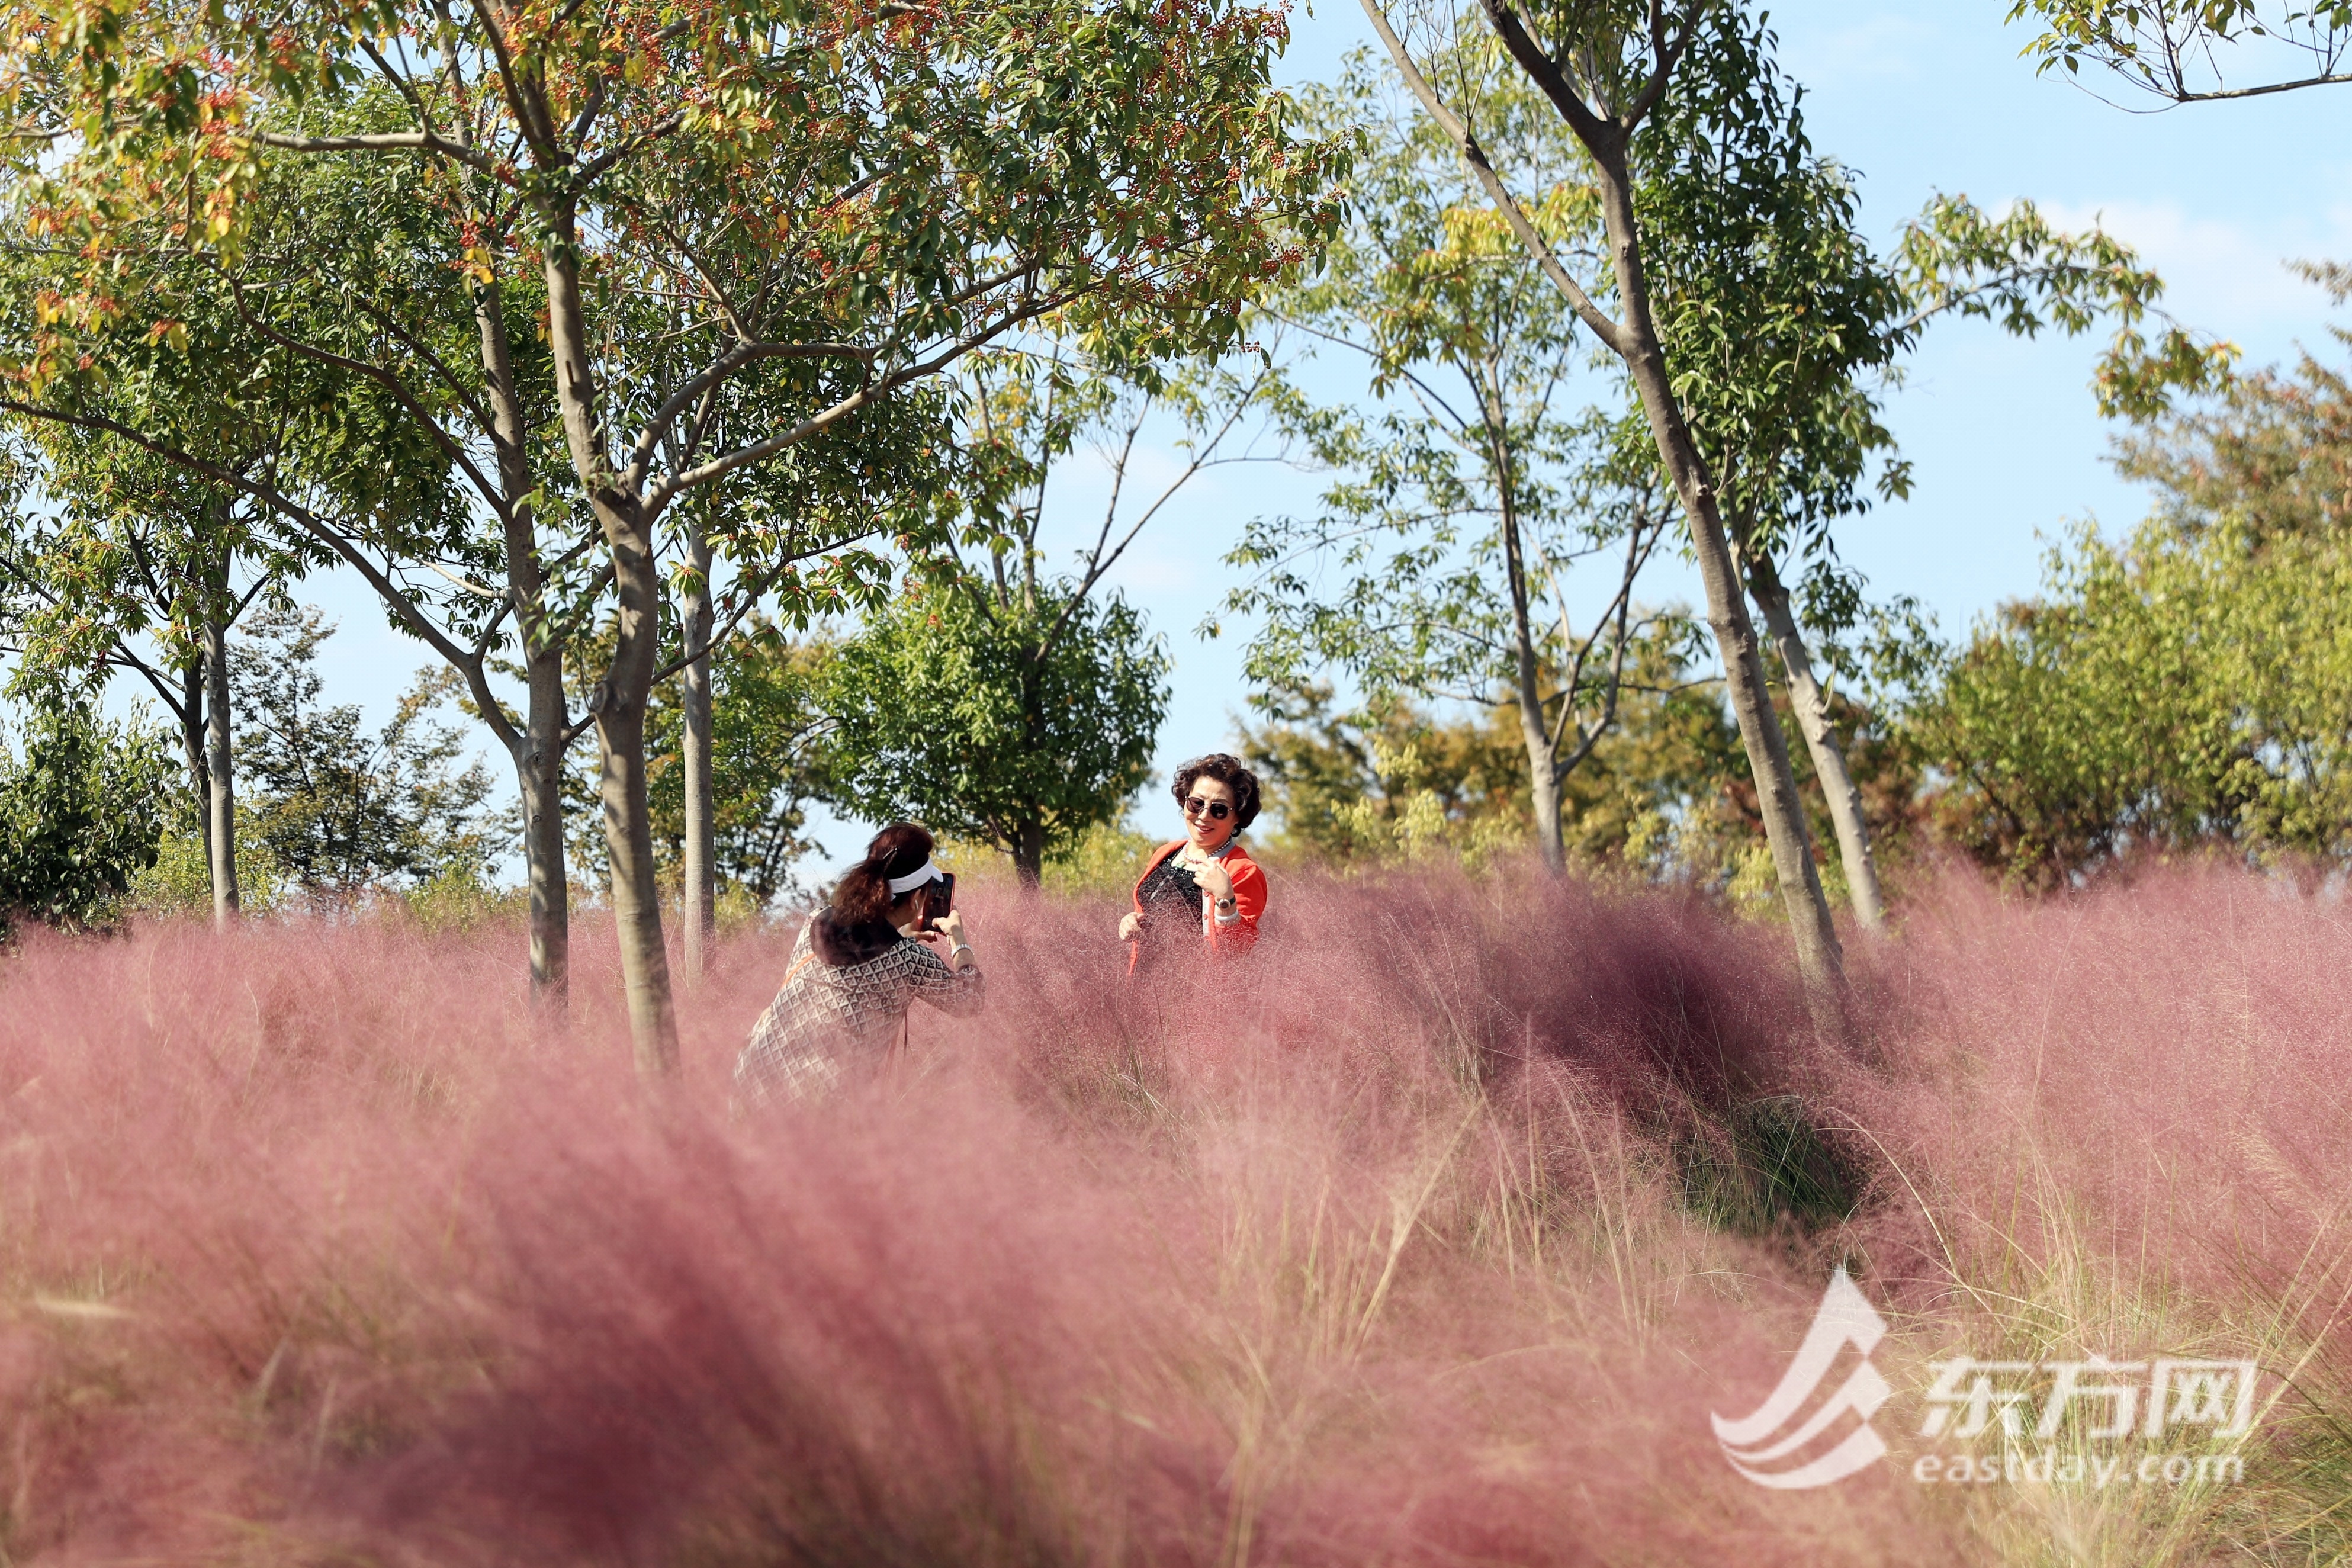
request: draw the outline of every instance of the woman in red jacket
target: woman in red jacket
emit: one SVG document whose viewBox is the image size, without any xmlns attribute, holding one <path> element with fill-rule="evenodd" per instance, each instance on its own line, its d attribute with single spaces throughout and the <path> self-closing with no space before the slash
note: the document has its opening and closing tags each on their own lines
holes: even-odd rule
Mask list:
<svg viewBox="0 0 2352 1568">
<path fill-rule="evenodd" d="M 1131 943 L 1131 972 L 1148 946 L 1156 952 L 1181 946 L 1195 928 L 1209 954 L 1222 957 L 1239 955 L 1254 945 L 1268 898 L 1265 875 L 1239 846 L 1238 836 L 1256 816 L 1261 800 L 1258 781 L 1234 756 L 1214 752 L 1184 764 L 1176 773 L 1173 793 L 1185 816 L 1187 836 L 1155 851 L 1135 887 L 1133 912 L 1122 918 L 1118 935 Z"/>
</svg>

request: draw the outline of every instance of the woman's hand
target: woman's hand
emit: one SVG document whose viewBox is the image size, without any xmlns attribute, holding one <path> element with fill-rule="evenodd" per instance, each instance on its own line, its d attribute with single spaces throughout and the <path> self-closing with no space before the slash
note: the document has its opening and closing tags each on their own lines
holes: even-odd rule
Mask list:
<svg viewBox="0 0 2352 1568">
<path fill-rule="evenodd" d="M 1118 932 L 1121 941 L 1132 941 L 1138 936 L 1141 929 L 1142 920 L 1140 914 L 1131 911 L 1122 917 Z"/>
<path fill-rule="evenodd" d="M 1195 868 L 1195 879 L 1199 886 L 1213 899 L 1220 901 L 1232 898 L 1234 889 L 1231 877 L 1221 860 L 1209 859 Z"/>
<path fill-rule="evenodd" d="M 961 911 L 952 912 L 931 922 L 933 929 L 919 931 L 915 936 L 951 969 L 976 967 L 976 957 L 966 940 Z M 960 952 L 965 962 L 960 965 L 957 961 Z"/>
</svg>

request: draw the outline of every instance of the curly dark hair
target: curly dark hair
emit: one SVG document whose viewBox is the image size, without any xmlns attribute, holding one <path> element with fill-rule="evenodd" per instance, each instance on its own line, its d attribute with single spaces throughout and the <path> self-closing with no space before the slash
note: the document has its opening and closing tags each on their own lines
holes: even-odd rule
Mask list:
<svg viewBox="0 0 2352 1568">
<path fill-rule="evenodd" d="M 1206 776 L 1224 784 L 1234 794 L 1237 833 L 1248 827 L 1257 816 L 1261 805 L 1261 789 L 1256 776 L 1237 758 L 1228 753 L 1211 753 L 1183 763 L 1175 773 L 1172 793 L 1181 808 L 1200 779 Z"/>
</svg>

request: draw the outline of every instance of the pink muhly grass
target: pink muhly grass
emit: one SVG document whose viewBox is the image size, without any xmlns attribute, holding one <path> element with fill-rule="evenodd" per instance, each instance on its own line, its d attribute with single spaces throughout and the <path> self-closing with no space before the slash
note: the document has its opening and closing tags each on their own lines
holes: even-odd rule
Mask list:
<svg viewBox="0 0 2352 1568">
<path fill-rule="evenodd" d="M 1876 976 L 1893 1027 L 1880 1071 L 1846 1078 L 1843 1111 L 1867 1124 L 1883 1154 L 1889 1203 L 1878 1259 L 1889 1275 L 1949 1292 L 1954 1279 L 2053 1268 L 2090 1256 L 2126 1291 L 2173 1292 L 2228 1311 L 2234 1333 L 2297 1341 L 2342 1380 L 2352 1373 L 2352 1179 L 2342 1157 L 2352 1118 L 2352 1012 L 2343 977 L 2352 971 L 2352 910 L 2242 872 L 2207 867 L 2153 873 L 2080 897 L 2020 905 L 1960 877 L 1941 883 L 1909 917 L 1901 943 L 1880 955 Z"/>
<path fill-rule="evenodd" d="M 2346 955 L 2336 914 L 2225 877 L 2035 910 L 1948 886 L 1892 950 L 1855 959 L 1872 1026 L 1853 1049 L 1816 1044 L 1778 937 L 1680 899 L 1435 871 L 1381 882 L 1284 878 L 1264 945 L 1245 964 L 1162 963 L 1129 984 L 1111 901 L 968 898 L 992 1001 L 968 1023 L 918 1010 L 884 1079 L 824 1106 L 738 1119 L 728 1104 L 732 1057 L 784 970 L 789 928 L 740 936 L 680 1004 L 685 1067 L 677 1086 L 648 1092 L 631 1077 L 610 941 L 582 920 L 569 1016 L 533 1010 L 511 930 L 432 937 L 392 920 L 259 923 L 226 938 L 167 924 L 111 942 L 34 939 L 0 963 L 0 1542 L 15 1563 L 112 1560 L 551 1563 L 1961 1562 L 1974 1555 L 1966 1524 L 1889 1467 L 1819 1494 L 1767 1493 L 1723 1463 L 1706 1416 L 1753 1408 L 1819 1300 L 1825 1245 L 1862 1257 L 1925 1310 L 1999 1249 L 2045 1247 L 2049 1226 L 2014 1223 L 2017 1152 L 2032 1144 L 2076 1239 L 2120 1263 L 2158 1223 L 2192 1226 L 2175 1284 L 2244 1310 L 2284 1300 L 2316 1332 L 2318 1299 L 2293 1262 L 2344 1188 L 2319 1155 L 2342 1119 L 2341 1017 L 2316 980 Z M 1737 1158 L 1743 1108 L 1779 1097 L 1817 1111 L 1874 1199 L 1828 1242 L 1728 1236 L 1692 1212 L 1693 1151 Z M 2229 1126 L 2148 1120 L 2197 1073 L 2145 1061 L 2185 1015 L 2230 1040 Z M 2268 1164 L 2217 1196 L 2257 1136 Z M 1914 1190 L 1958 1236 L 1937 1252 Z"/>
</svg>

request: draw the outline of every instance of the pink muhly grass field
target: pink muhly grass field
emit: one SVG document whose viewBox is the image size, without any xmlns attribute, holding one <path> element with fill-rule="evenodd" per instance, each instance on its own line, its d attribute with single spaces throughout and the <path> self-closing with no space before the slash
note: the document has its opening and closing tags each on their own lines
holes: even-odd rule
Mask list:
<svg viewBox="0 0 2352 1568">
<path fill-rule="evenodd" d="M 1890 1281 L 1950 1298 L 1954 1281 L 2016 1280 L 2095 1256 L 2113 1289 L 2162 1288 L 2222 1311 L 2240 1337 L 2294 1342 L 2341 1387 L 2352 1378 L 2352 909 L 2242 873 L 2207 868 L 2152 876 L 2097 896 L 2020 906 L 1956 878 L 1910 917 L 1903 942 L 1872 966 L 1893 1031 L 1876 1072 L 1848 1075 L 1839 1111 L 1873 1130 L 1884 1181 L 1916 1186 L 1907 1239 L 1882 1226 L 1874 1259 Z"/>
<path fill-rule="evenodd" d="M 679 1007 L 686 1070 L 667 1091 L 633 1079 L 608 934 L 580 920 L 569 1018 L 533 1014 L 518 931 L 431 936 L 395 919 L 143 928 L 127 941 L 31 939 L 0 963 L 0 1550 L 6 1562 L 510 1563 L 1812 1563 L 1981 1561 L 1982 1521 L 1886 1467 L 1817 1493 L 1753 1488 L 1716 1450 L 1706 1415 L 1753 1409 L 1802 1334 L 1832 1260 L 1847 1259 L 1899 1326 L 1888 1367 L 1984 1327 L 1979 1277 L 2019 1280 L 2078 1254 L 2117 1298 L 2154 1291 L 2303 1357 L 2314 1385 L 2343 1385 L 2347 1022 L 2339 983 L 2352 952 L 2343 912 L 2240 876 L 2187 874 L 2071 903 L 2022 908 L 1957 881 L 1935 889 L 1896 944 L 1854 952 L 1856 1037 L 1817 1045 L 1778 934 L 1675 898 L 1439 871 L 1383 883 L 1286 879 L 1258 953 L 1214 972 L 1176 963 L 1129 984 L 1112 903 L 968 897 L 991 1002 L 966 1023 L 919 1010 L 885 1080 L 817 1109 L 738 1119 L 728 1102 L 732 1057 L 784 971 L 789 925 L 734 939 Z M 1802 1104 L 1863 1203 L 1849 1221 L 1725 1223 L 1753 1106 Z"/>
</svg>

